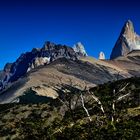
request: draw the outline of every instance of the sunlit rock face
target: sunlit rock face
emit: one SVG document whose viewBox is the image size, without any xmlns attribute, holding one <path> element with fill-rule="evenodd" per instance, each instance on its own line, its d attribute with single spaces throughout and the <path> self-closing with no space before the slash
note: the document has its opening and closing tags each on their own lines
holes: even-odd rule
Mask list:
<svg viewBox="0 0 140 140">
<path fill-rule="evenodd" d="M 99 55 L 99 60 L 105 60 L 105 54 L 102 52 L 100 52 Z"/>
<path fill-rule="evenodd" d="M 83 44 L 81 42 L 77 42 L 79 43 L 75 44 L 73 48 L 77 55 L 80 56 L 88 56 L 85 49 Z"/>
<path fill-rule="evenodd" d="M 140 50 L 140 36 L 135 33 L 133 23 L 129 20 L 128 20 L 123 27 L 119 37 L 113 49 L 111 54 L 110 59 L 112 59 L 116 58 L 120 56 L 125 56 L 130 52 L 134 50 Z"/>
<path fill-rule="evenodd" d="M 50 57 L 36 57 L 33 61 L 31 65 L 28 69 L 27 72 L 28 72 L 33 69 L 37 67 L 42 66 L 46 64 L 49 64 L 50 62 Z"/>
</svg>

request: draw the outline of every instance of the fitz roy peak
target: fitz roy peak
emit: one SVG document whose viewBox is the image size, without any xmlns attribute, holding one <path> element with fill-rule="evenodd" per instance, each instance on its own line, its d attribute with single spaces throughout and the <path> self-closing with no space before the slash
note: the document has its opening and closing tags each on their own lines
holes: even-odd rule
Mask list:
<svg viewBox="0 0 140 140">
<path fill-rule="evenodd" d="M 130 52 L 134 50 L 140 50 L 140 36 L 135 33 L 134 28 L 132 21 L 128 20 L 123 27 L 119 37 L 113 49 L 111 54 L 110 59 L 112 59 L 116 58 L 120 56 L 125 56 Z"/>
</svg>

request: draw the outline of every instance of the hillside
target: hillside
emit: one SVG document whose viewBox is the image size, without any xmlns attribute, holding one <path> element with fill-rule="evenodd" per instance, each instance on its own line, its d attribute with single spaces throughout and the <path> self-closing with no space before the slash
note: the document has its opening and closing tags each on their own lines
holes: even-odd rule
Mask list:
<svg viewBox="0 0 140 140">
<path fill-rule="evenodd" d="M 101 139 L 99 140 L 110 139 L 116 140 L 129 139 L 138 140 L 140 137 L 139 129 L 140 131 L 140 99 L 139 101 L 140 93 L 140 78 L 130 78 L 132 79 L 121 80 L 116 82 L 110 83 L 110 82 L 90 89 L 80 90 L 64 84 L 62 88 L 58 90 L 59 96 L 60 97 L 54 100 L 50 98 L 43 97 L 41 98 L 32 91 L 28 90 L 24 95 L 20 97 L 21 103 L 19 104 L 6 104 L 0 105 L 0 139 L 24 140 L 27 139 L 41 140 L 58 139 L 96 139 L 94 140 Z M 115 103 L 114 109 L 112 108 L 113 103 Z"/>
<path fill-rule="evenodd" d="M 93 64 L 97 64 L 102 65 L 106 67 L 109 67 L 119 72 L 119 74 L 125 76 L 123 77 L 127 77 L 140 76 L 140 52 L 139 50 L 136 50 L 132 51 L 125 56 L 121 56 L 116 58 L 117 59 L 109 60 L 98 60 L 92 57 L 85 57 L 81 58 L 81 60 L 89 62 Z"/>
<path fill-rule="evenodd" d="M 23 95 L 25 91 L 31 88 L 37 89 L 38 86 L 41 90 L 41 92 L 36 90 L 37 93 L 41 95 L 46 95 L 50 93 L 49 88 L 52 92 L 52 98 L 54 93 L 56 93 L 55 89 L 59 86 L 60 88 L 63 83 L 70 85 L 71 83 L 75 86 L 80 88 L 81 90 L 85 84 L 89 87 L 93 87 L 98 84 L 104 83 L 108 81 L 110 81 L 116 78 L 118 74 L 119 73 L 112 68 L 106 67 L 102 65 L 98 65 L 94 64 L 94 65 L 88 62 L 84 62 L 77 60 L 78 61 L 69 60 L 64 58 L 56 60 L 48 65 L 39 67 L 31 71 L 16 81 L 12 83 L 11 84 L 7 89 L 2 92 L 1 93 L 0 98 L 0 102 L 2 103 L 6 103 L 11 102 L 17 98 L 19 96 Z M 118 78 L 124 78 L 120 74 Z M 44 91 L 42 94 L 42 90 Z"/>
</svg>

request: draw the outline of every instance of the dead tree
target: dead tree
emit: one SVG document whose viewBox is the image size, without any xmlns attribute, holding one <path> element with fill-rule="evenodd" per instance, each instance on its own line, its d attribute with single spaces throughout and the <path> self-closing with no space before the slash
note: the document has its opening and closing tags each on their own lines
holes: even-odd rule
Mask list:
<svg viewBox="0 0 140 140">
<path fill-rule="evenodd" d="M 101 110 L 104 115 L 105 113 L 105 111 L 103 105 L 97 96 L 95 96 L 93 92 L 91 92 L 87 91 L 91 94 L 92 94 L 92 98 L 97 102 L 100 107 L 99 107 Z"/>
<path fill-rule="evenodd" d="M 84 99 L 82 94 L 82 92 L 80 97 L 81 97 L 82 106 L 86 113 L 88 118 L 89 118 L 90 123 L 92 120 L 87 108 L 85 106 Z"/>
<path fill-rule="evenodd" d="M 114 122 L 118 120 L 119 119 L 115 116 L 117 115 L 116 112 L 116 107 L 117 103 L 125 99 L 131 95 L 130 93 L 132 92 L 128 92 L 127 94 L 121 95 L 126 89 L 126 87 L 130 84 L 128 83 L 127 83 L 124 85 L 121 84 L 122 87 L 118 89 L 118 91 L 115 90 L 117 89 L 113 89 L 113 93 L 112 106 L 111 122 L 111 123 L 113 126 L 115 130 Z"/>
</svg>

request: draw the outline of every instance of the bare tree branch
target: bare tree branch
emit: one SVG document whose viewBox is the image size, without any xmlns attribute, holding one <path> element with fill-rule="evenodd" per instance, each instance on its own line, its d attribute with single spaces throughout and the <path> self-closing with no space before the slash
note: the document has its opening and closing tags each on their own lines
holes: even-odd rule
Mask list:
<svg viewBox="0 0 140 140">
<path fill-rule="evenodd" d="M 82 105 L 89 119 L 89 121 L 93 121 L 92 120 L 88 111 L 86 107 L 85 106 L 83 96 L 81 92 L 81 97 L 80 95 L 81 99 Z"/>
<path fill-rule="evenodd" d="M 96 97 L 92 92 L 88 92 L 92 94 L 92 98 L 100 105 L 100 108 L 103 113 L 105 113 L 103 106 L 101 102 L 98 98 L 99 97 Z"/>
<path fill-rule="evenodd" d="M 122 95 L 118 97 L 117 97 L 120 93 L 124 91 L 129 84 L 130 83 L 126 83 L 126 85 L 125 85 L 121 88 L 120 88 L 117 93 L 115 89 L 113 89 L 113 94 L 114 98 L 112 102 L 112 111 L 111 120 L 113 124 L 115 119 L 114 118 L 116 114 L 115 110 L 116 112 L 116 105 L 115 107 L 116 102 L 120 101 L 127 97 L 128 96 L 130 96 L 130 92 L 124 95 Z"/>
<path fill-rule="evenodd" d="M 58 97 L 58 100 L 62 103 L 68 108 L 70 107 L 63 101 L 63 100 Z"/>
<path fill-rule="evenodd" d="M 118 97 L 116 101 L 120 101 L 128 96 L 130 96 L 130 93 L 132 92 L 130 92 L 126 94 Z"/>
<path fill-rule="evenodd" d="M 124 87 L 119 90 L 119 92 L 121 92 L 125 90 L 125 89 L 129 84 L 128 82 Z"/>
<path fill-rule="evenodd" d="M 127 84 L 120 89 L 119 90 L 116 94 L 115 92 L 115 88 L 113 91 L 113 92 L 115 96 L 119 94 L 120 92 L 124 91 L 129 84 L 128 82 Z"/>
<path fill-rule="evenodd" d="M 111 117 L 111 121 L 114 122 L 115 110 L 115 100 L 113 100 L 112 107 L 113 113 Z"/>
</svg>

